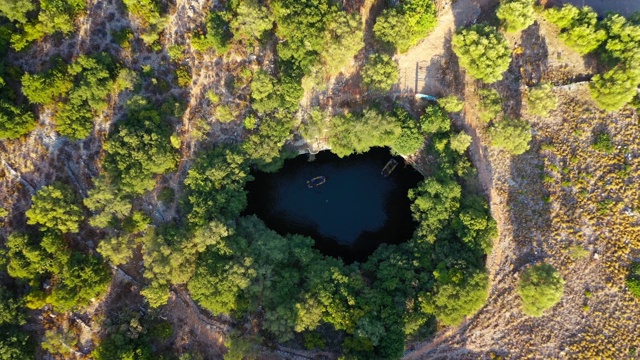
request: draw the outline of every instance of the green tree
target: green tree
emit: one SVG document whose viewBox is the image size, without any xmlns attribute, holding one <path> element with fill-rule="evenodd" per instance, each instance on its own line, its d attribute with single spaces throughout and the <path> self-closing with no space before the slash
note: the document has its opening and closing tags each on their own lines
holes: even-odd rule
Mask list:
<svg viewBox="0 0 640 360">
<path fill-rule="evenodd" d="M 105 56 L 94 58 L 80 56 L 75 62 L 68 67 L 68 74 L 75 77 L 75 84 L 68 94 L 65 102 L 58 105 L 58 111 L 56 115 L 56 128 L 61 135 L 66 136 L 74 140 L 87 138 L 93 128 L 93 118 L 107 108 L 108 104 L 106 98 L 113 88 L 112 75 L 107 68 L 111 59 Z"/>
<path fill-rule="evenodd" d="M 317 138 L 321 138 L 325 137 L 329 127 L 329 117 L 327 113 L 322 111 L 318 108 L 313 108 L 306 117 L 304 122 L 300 125 L 299 131 L 301 135 L 310 142 L 315 140 Z"/>
<path fill-rule="evenodd" d="M 16 139 L 27 134 L 35 128 L 36 120 L 32 113 L 26 111 L 20 107 L 12 104 L 4 100 L 0 100 L 0 139 L 8 138 L 9 139 Z"/>
<path fill-rule="evenodd" d="M 202 52 L 212 48 L 218 53 L 222 54 L 227 51 L 229 42 L 232 37 L 232 35 L 228 29 L 229 25 L 227 19 L 226 13 L 224 12 L 213 11 L 207 16 L 206 25 L 206 33 L 196 32 L 191 39 L 191 46 L 196 50 Z"/>
<path fill-rule="evenodd" d="M 478 91 L 480 112 L 479 113 L 480 120 L 487 123 L 496 118 L 502 111 L 502 100 L 499 93 L 494 89 L 482 89 Z"/>
<path fill-rule="evenodd" d="M 444 109 L 439 106 L 430 105 L 426 108 L 424 113 L 420 119 L 421 126 L 424 131 L 429 134 L 441 133 L 445 133 L 450 130 L 451 122 L 447 114 Z"/>
<path fill-rule="evenodd" d="M 549 84 L 541 84 L 526 91 L 526 98 L 528 106 L 528 112 L 534 115 L 544 117 L 548 116 L 550 111 L 557 109 L 558 105 L 558 99 L 553 90 L 552 86 Z"/>
<path fill-rule="evenodd" d="M 518 292 L 522 300 L 523 310 L 527 315 L 538 317 L 542 315 L 544 311 L 552 307 L 562 299 L 565 281 L 553 266 L 545 263 L 542 263 L 531 267 L 524 271 L 518 285 Z"/>
<path fill-rule="evenodd" d="M 137 18 L 142 24 L 144 31 L 140 36 L 147 45 L 154 43 L 159 38 L 159 34 L 163 31 L 168 19 L 161 15 L 159 5 L 155 0 L 122 0 L 130 14 Z"/>
<path fill-rule="evenodd" d="M 53 105 L 67 95 L 73 87 L 73 77 L 67 73 L 67 66 L 58 66 L 44 73 L 32 75 L 27 73 L 22 77 L 22 91 L 27 98 L 32 103 L 48 106 Z"/>
<path fill-rule="evenodd" d="M 244 39 L 249 40 L 262 38 L 263 34 L 271 30 L 274 25 L 274 17 L 265 5 L 261 5 L 255 0 L 239 0 L 232 2 L 231 6 L 235 14 L 229 22 L 230 29 L 233 34 L 234 39 Z"/>
<path fill-rule="evenodd" d="M 534 6 L 535 0 L 503 0 L 496 12 L 497 17 L 500 19 L 507 32 L 512 33 L 518 32 L 524 30 L 534 23 L 536 16 L 535 18 Z"/>
<path fill-rule="evenodd" d="M 126 194 L 141 194 L 153 188 L 156 182 L 154 176 L 168 171 L 175 168 L 177 161 L 177 155 L 175 150 L 171 145 L 169 137 L 171 133 L 167 124 L 162 120 L 158 111 L 144 99 L 140 97 L 134 97 L 128 104 L 128 112 L 126 118 L 117 123 L 115 131 L 111 133 L 104 145 L 107 155 L 104 161 L 105 169 L 114 183 Z"/>
<path fill-rule="evenodd" d="M 402 129 L 400 123 L 392 116 L 384 114 L 372 109 L 368 109 L 361 114 L 353 114 L 349 113 L 335 117 L 330 121 L 329 138 L 328 142 L 331 148 L 332 152 L 341 157 L 347 156 L 354 153 L 363 153 L 376 146 L 392 146 L 401 134 Z M 376 129 L 376 131 L 370 131 L 370 129 Z"/>
<path fill-rule="evenodd" d="M 332 13 L 338 11 L 337 7 L 327 0 L 273 0 L 271 6 L 277 25 L 275 30 L 277 37 L 284 41 L 280 41 L 277 47 L 278 55 L 282 60 L 290 62 L 293 66 L 305 73 L 318 61 L 319 56 L 323 51 L 325 30 Z"/>
<path fill-rule="evenodd" d="M 640 64 L 640 57 L 639 61 L 629 65 L 621 64 L 608 71 L 603 74 L 598 74 L 593 77 L 589 85 L 589 91 L 591 96 L 599 107 L 605 110 L 612 111 L 618 110 L 628 103 L 632 101 L 637 94 L 637 88 L 640 83 L 640 68 L 636 67 Z"/>
<path fill-rule="evenodd" d="M 453 178 L 444 177 L 437 179 L 433 177 L 428 177 L 414 189 L 410 189 L 408 194 L 409 198 L 412 202 L 411 209 L 414 218 L 418 223 L 417 234 L 425 238 L 429 238 L 429 236 L 434 234 L 443 227 L 460 205 L 461 192 L 462 190 L 459 184 Z"/>
<path fill-rule="evenodd" d="M 459 99 L 456 95 L 448 95 L 450 96 L 443 97 L 437 100 L 438 104 L 445 110 L 452 113 L 462 111 L 462 110 L 464 106 L 464 102 Z"/>
<path fill-rule="evenodd" d="M 132 206 L 130 200 L 107 179 L 104 175 L 94 179 L 94 188 L 89 190 L 87 198 L 83 199 L 84 205 L 90 210 L 95 213 L 89 220 L 89 225 L 100 228 L 106 228 L 113 224 L 114 220 L 124 220 L 130 214 Z"/>
<path fill-rule="evenodd" d="M 425 132 L 422 128 L 422 124 L 411 116 L 408 112 L 398 106 L 394 111 L 394 116 L 401 125 L 401 132 L 399 137 L 395 140 L 391 146 L 394 151 L 404 156 L 410 155 L 415 153 L 424 145 L 425 139 Z"/>
<path fill-rule="evenodd" d="M 456 134 L 452 134 L 450 138 L 450 145 L 451 149 L 461 154 L 463 154 L 468 148 L 472 142 L 472 138 L 463 131 Z"/>
<path fill-rule="evenodd" d="M 86 8 L 86 0 L 41 0 L 39 10 L 37 17 L 20 25 L 23 31 L 16 31 L 11 36 L 11 42 L 14 49 L 18 51 L 23 49 L 30 43 L 46 36 L 59 32 L 65 35 L 69 34 L 75 30 L 75 20 Z M 21 1 L 13 4 L 20 4 L 21 8 L 18 10 L 14 8 L 17 12 L 12 14 L 16 19 L 16 16 L 20 17 L 19 13 L 23 12 L 25 8 L 24 3 Z"/>
<path fill-rule="evenodd" d="M 486 272 L 478 271 L 471 274 L 467 274 L 457 282 L 454 281 L 441 284 L 436 286 L 436 290 L 434 296 L 424 296 L 422 304 L 423 311 L 427 313 L 433 313 L 441 324 L 449 326 L 454 326 L 459 324 L 465 317 L 473 314 L 479 310 L 485 303 L 488 296 L 488 276 Z"/>
<path fill-rule="evenodd" d="M 57 182 L 52 185 L 42 187 L 32 198 L 32 205 L 30 209 L 26 211 L 27 223 L 40 225 L 45 229 L 49 229 L 65 233 L 69 232 L 74 233 L 78 232 L 80 222 L 84 219 L 81 208 L 78 204 L 78 200 L 75 195 L 74 191 L 66 185 Z"/>
<path fill-rule="evenodd" d="M 371 90 L 383 92 L 389 91 L 393 85 L 397 83 L 399 79 L 399 72 L 397 63 L 387 55 L 383 54 L 371 54 L 368 58 L 366 63 L 362 71 L 362 80 L 364 85 Z"/>
<path fill-rule="evenodd" d="M 626 62 L 640 58 L 640 24 L 635 24 L 618 14 L 609 14 L 601 23 L 608 35 L 606 42 L 606 51 L 604 55 L 605 60 L 614 60 Z"/>
<path fill-rule="evenodd" d="M 342 12 L 333 12 L 327 22 L 327 27 L 325 31 L 323 51 L 320 54 L 320 62 L 326 73 L 331 76 L 338 74 L 342 68 L 346 66 L 364 46 L 364 40 L 362 20 L 358 14 L 346 14 Z"/>
<path fill-rule="evenodd" d="M 458 57 L 461 65 L 472 76 L 487 83 L 493 83 L 502 79 L 504 73 L 508 68 L 511 61 L 511 54 L 510 47 L 506 39 L 494 28 L 485 24 L 478 24 L 470 27 L 459 30 L 453 37 L 452 42 L 453 50 Z"/>
<path fill-rule="evenodd" d="M 379 40 L 392 46 L 401 54 L 407 51 L 425 37 L 434 29 L 437 23 L 437 19 L 435 6 L 433 0 L 410 0 L 402 2 L 397 6 L 389 9 L 385 9 L 377 18 L 373 29 L 375 35 Z"/>
<path fill-rule="evenodd" d="M 529 149 L 529 144 L 532 138 L 531 127 L 529 123 L 522 120 L 506 118 L 494 124 L 489 130 L 489 134 L 492 146 L 503 149 L 514 155 L 519 155 L 525 152 Z"/>
<path fill-rule="evenodd" d="M 97 250 L 101 255 L 107 259 L 115 266 L 126 264 L 133 256 L 133 249 L 135 248 L 136 244 L 135 240 L 129 235 L 109 237 L 100 241 Z"/>
<path fill-rule="evenodd" d="M 185 181 L 189 212 L 188 218 L 193 224 L 203 225 L 214 219 L 231 219 L 237 217 L 246 206 L 247 202 L 246 195 L 244 188 L 246 181 L 253 179 L 249 174 L 249 167 L 243 156 L 237 149 L 215 148 L 215 149 L 197 158 L 193 166 L 189 171 Z"/>
<path fill-rule="evenodd" d="M 591 7 L 585 6 L 579 9 L 570 4 L 566 4 L 561 8 L 551 8 L 545 11 L 544 15 L 546 19 L 560 28 L 561 32 L 560 37 L 567 45 L 577 51 L 579 54 L 584 55 L 597 49 L 607 38 L 607 32 L 598 25 L 597 14 Z"/>
<path fill-rule="evenodd" d="M 27 22 L 27 13 L 35 9 L 35 4 L 30 0 L 4 0 L 0 2 L 0 15 L 7 17 L 10 21 L 14 21 L 23 24 Z"/>
</svg>

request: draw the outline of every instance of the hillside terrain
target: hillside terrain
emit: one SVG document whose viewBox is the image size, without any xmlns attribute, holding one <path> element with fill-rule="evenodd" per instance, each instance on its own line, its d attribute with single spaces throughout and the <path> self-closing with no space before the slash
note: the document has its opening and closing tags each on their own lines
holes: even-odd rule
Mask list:
<svg viewBox="0 0 640 360">
<path fill-rule="evenodd" d="M 640 308 L 640 88 L 640 14 L 622 2 L 578 8 L 583 2 L 516 0 L 227 0 L 0 0 L 0 333 L 0 359 L 510 359 L 537 358 L 632 359 L 637 357 Z M 272 232 L 259 218 L 243 214 L 248 201 L 245 186 L 256 171 L 275 172 L 292 156 L 328 150 L 341 157 L 365 152 L 374 147 L 384 147 L 414 166 L 426 179 L 408 193 L 416 229 L 411 240 L 399 245 L 383 245 L 363 263 L 346 264 L 316 250 L 310 237 Z"/>
</svg>

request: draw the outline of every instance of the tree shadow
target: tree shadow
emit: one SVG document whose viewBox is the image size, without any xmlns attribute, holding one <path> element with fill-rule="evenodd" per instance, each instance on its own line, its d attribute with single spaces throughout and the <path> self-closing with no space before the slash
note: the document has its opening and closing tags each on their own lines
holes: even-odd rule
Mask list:
<svg viewBox="0 0 640 360">
<path fill-rule="evenodd" d="M 543 75 L 548 70 L 548 58 L 549 54 L 546 42 L 540 31 L 540 24 L 537 21 L 522 32 L 519 47 L 516 48 L 516 54 L 514 61 L 519 68 L 522 81 L 528 86 L 533 86 L 541 82 Z"/>
<path fill-rule="evenodd" d="M 510 221 L 512 226 L 513 241 L 518 252 L 515 254 L 514 269 L 516 271 L 528 264 L 537 262 L 547 257 L 545 241 L 548 234 L 544 232 L 551 228 L 551 205 L 548 192 L 543 181 L 545 173 L 544 162 L 540 152 L 543 140 L 534 134 L 530 150 L 519 156 L 511 158 L 509 185 L 507 200 Z"/>
</svg>

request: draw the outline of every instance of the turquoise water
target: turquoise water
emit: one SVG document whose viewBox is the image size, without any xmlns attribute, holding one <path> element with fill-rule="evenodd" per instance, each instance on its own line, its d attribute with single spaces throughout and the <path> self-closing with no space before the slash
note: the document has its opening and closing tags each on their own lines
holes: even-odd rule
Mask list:
<svg viewBox="0 0 640 360">
<path fill-rule="evenodd" d="M 255 180 L 247 184 L 249 204 L 245 214 L 255 214 L 271 228 L 282 234 L 295 233 L 310 236 L 315 240 L 315 247 L 327 255 L 339 257 L 346 262 L 363 261 L 382 243 L 399 243 L 409 239 L 416 228 L 410 213 L 407 192 L 423 178 L 411 166 L 404 166 L 402 158 L 396 157 L 399 165 L 389 177 L 381 176 L 380 171 L 392 156 L 387 149 L 377 148 L 365 154 L 355 155 L 341 159 L 327 151 L 317 154 L 315 161 L 309 163 L 307 154 L 288 161 L 279 172 L 272 174 L 254 172 Z M 317 176 L 324 176 L 328 179 L 324 184 L 312 189 L 307 188 L 306 181 Z"/>
</svg>

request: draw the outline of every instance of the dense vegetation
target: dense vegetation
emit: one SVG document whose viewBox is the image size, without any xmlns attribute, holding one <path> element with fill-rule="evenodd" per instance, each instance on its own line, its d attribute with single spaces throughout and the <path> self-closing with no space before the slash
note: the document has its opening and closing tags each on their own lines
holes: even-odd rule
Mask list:
<svg viewBox="0 0 640 360">
<path fill-rule="evenodd" d="M 470 174 L 470 165 L 464 154 L 470 138 L 462 133 L 453 133 L 445 111 L 434 105 L 418 123 L 439 125 L 420 126 L 420 139 L 430 132 L 432 139 L 428 148 L 438 159 L 438 172 L 409 194 L 414 203 L 411 210 L 421 225 L 412 241 L 401 245 L 380 247 L 365 264 L 347 266 L 337 259 L 323 256 L 312 248 L 313 240 L 297 235 L 281 236 L 269 229 L 256 217 L 241 217 L 226 236 L 218 237 L 199 255 L 195 273 L 180 279 L 189 279 L 188 287 L 195 300 L 215 314 L 229 314 L 237 318 L 257 319 L 262 330 L 254 335 L 283 341 L 292 339 L 295 333 L 312 334 L 323 322 L 348 334 L 342 345 L 346 355 L 367 358 L 373 357 L 396 358 L 402 354 L 404 338 L 418 331 L 430 331 L 433 318 L 446 325 L 454 325 L 483 305 L 487 295 L 487 278 L 482 259 L 490 248 L 497 231 L 485 201 L 464 191 L 459 181 Z M 197 171 L 189 175 L 187 182 L 193 190 L 196 178 L 211 184 L 189 195 L 193 219 L 201 219 L 198 224 L 237 217 L 246 201 L 242 183 L 248 179 L 238 157 L 233 160 L 234 149 L 217 149 L 197 162 Z M 391 145 L 402 136 L 403 125 L 411 116 L 399 108 L 387 114 L 369 108 L 361 114 L 347 114 L 331 119 L 332 150 L 339 155 L 367 151 L 370 146 Z M 315 112 L 310 120 L 318 127 L 324 123 L 323 114 Z M 358 126 L 377 128 L 364 139 Z M 221 188 L 213 201 L 201 202 L 211 197 L 211 186 Z M 184 240 L 170 240 L 167 244 L 183 244 Z M 175 279 L 178 268 L 169 271 Z M 426 260 L 431 253 L 435 260 Z"/>
</svg>

